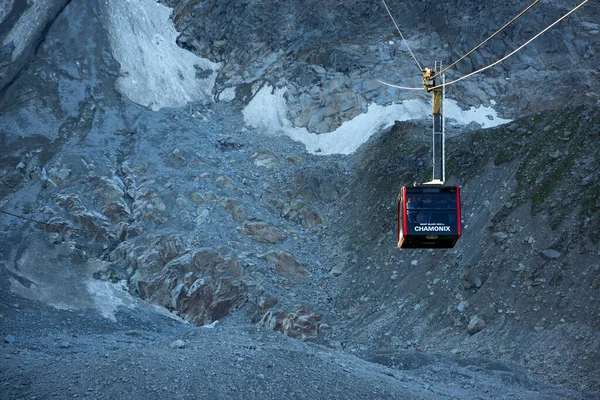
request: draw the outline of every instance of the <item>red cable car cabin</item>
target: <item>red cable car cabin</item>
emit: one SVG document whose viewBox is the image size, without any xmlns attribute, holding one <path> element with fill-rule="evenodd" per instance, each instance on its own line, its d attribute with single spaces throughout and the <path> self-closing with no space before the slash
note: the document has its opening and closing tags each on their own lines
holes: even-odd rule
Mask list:
<svg viewBox="0 0 600 400">
<path fill-rule="evenodd" d="M 453 248 L 461 234 L 460 191 L 459 186 L 423 185 L 410 187 L 404 186 L 398 196 L 398 247 L 403 248 Z"/>
</svg>

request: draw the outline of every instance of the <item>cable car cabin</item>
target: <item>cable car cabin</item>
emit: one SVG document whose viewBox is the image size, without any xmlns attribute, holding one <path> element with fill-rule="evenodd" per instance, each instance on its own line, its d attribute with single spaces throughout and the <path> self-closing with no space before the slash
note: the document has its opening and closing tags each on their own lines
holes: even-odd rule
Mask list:
<svg viewBox="0 0 600 400">
<path fill-rule="evenodd" d="M 461 234 L 460 191 L 459 186 L 423 185 L 410 187 L 404 186 L 398 196 L 398 247 L 403 248 L 453 248 Z"/>
</svg>

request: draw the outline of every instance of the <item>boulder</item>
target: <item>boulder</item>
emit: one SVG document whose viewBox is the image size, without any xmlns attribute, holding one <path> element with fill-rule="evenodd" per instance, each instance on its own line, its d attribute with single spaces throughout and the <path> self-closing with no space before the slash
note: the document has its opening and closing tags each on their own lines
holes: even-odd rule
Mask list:
<svg viewBox="0 0 600 400">
<path fill-rule="evenodd" d="M 261 149 L 254 153 L 251 157 L 254 165 L 258 167 L 264 167 L 270 170 L 280 163 L 279 159 L 275 153 L 269 150 Z"/>
<path fill-rule="evenodd" d="M 541 251 L 541 253 L 540 253 L 543 258 L 547 260 L 553 260 L 559 258 L 561 255 L 562 254 L 558 251 L 553 249 L 548 249 Z"/>
<path fill-rule="evenodd" d="M 230 177 L 226 176 L 220 176 L 216 179 L 215 183 L 219 186 L 226 189 L 230 189 L 232 190 L 237 188 L 237 186 L 235 183 Z"/>
<path fill-rule="evenodd" d="M 185 348 L 185 343 L 183 340 L 179 339 L 174 341 L 170 344 L 171 349 L 172 348 L 181 349 Z"/>
<path fill-rule="evenodd" d="M 493 240 L 497 243 L 500 243 L 504 241 L 508 238 L 508 234 L 507 234 L 504 232 L 494 232 L 492 235 Z"/>
<path fill-rule="evenodd" d="M 206 202 L 207 200 L 201 193 L 197 192 L 193 192 L 190 196 L 191 200 L 197 204 L 202 204 Z"/>
<path fill-rule="evenodd" d="M 236 256 L 232 254 L 223 255 L 211 248 L 200 248 L 187 251 L 165 264 L 158 273 L 142 273 L 147 268 L 139 269 L 131 280 L 132 285 L 140 296 L 150 302 L 174 311 L 187 321 L 196 325 L 205 325 L 221 319 L 232 312 L 242 307 L 248 300 L 248 285 L 242 278 L 243 270 Z"/>
<path fill-rule="evenodd" d="M 320 322 L 322 315 L 313 313 L 305 306 L 300 306 L 296 312 L 288 313 L 281 311 L 268 311 L 257 325 L 280 332 L 287 336 L 299 339 L 303 341 L 316 338 L 321 328 Z"/>
<path fill-rule="evenodd" d="M 237 228 L 237 230 L 241 235 L 248 236 L 257 242 L 271 244 L 277 244 L 283 242 L 286 238 L 285 233 L 280 229 L 271 226 L 264 222 L 247 221 L 242 226 Z"/>
<path fill-rule="evenodd" d="M 471 317 L 467 328 L 467 332 L 471 335 L 473 335 L 483 330 L 486 326 L 485 320 L 476 315 L 475 315 Z"/>
<path fill-rule="evenodd" d="M 344 264 L 343 262 L 338 264 L 333 268 L 332 268 L 330 272 L 329 271 L 330 276 L 337 277 L 341 276 L 345 268 L 345 262 Z"/>
<path fill-rule="evenodd" d="M 239 202 L 231 198 L 227 198 L 222 203 L 225 210 L 237 221 L 244 221 L 247 217 L 245 211 L 239 203 Z"/>
<path fill-rule="evenodd" d="M 310 274 L 306 269 L 304 265 L 297 261 L 294 256 L 284 251 L 271 251 L 267 253 L 259 255 L 259 257 L 267 259 L 272 265 L 277 273 L 287 278 L 294 279 L 306 279 Z"/>
<path fill-rule="evenodd" d="M 289 204 L 282 203 L 281 211 L 284 218 L 298 223 L 307 229 L 309 229 L 322 223 L 323 223 L 323 218 L 320 214 L 313 210 L 303 201 L 299 199 L 295 199 Z"/>
</svg>

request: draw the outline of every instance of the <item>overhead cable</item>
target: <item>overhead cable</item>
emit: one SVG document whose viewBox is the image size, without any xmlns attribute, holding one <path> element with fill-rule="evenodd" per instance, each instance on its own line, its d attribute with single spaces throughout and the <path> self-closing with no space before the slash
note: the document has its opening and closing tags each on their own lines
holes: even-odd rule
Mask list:
<svg viewBox="0 0 600 400">
<path fill-rule="evenodd" d="M 584 0 L 577 6 L 558 19 L 550 25 L 541 31 L 529 40 L 519 47 L 504 57 L 489 65 L 459 78 L 441 85 L 438 85 L 428 89 L 431 90 L 456 83 L 474 75 L 482 72 L 490 68 L 499 64 L 515 54 L 522 49 L 535 40 L 540 36 L 552 28 L 571 14 L 577 10 L 590 0 Z M 395 85 L 379 80 L 376 80 L 380 83 L 392 87 L 405 90 L 421 90 L 424 88 L 413 88 L 403 87 Z"/>
<path fill-rule="evenodd" d="M 108 233 L 103 230 L 91 230 L 60 225 L 41 221 L 16 214 L 2 210 L 0 210 L 0 214 L 1 213 L 15 217 L 21 219 L 33 222 L 44 225 L 47 227 L 53 227 L 64 230 L 77 231 L 87 232 L 92 233 Z"/>
<path fill-rule="evenodd" d="M 423 69 L 413 53 L 409 46 L 407 41 L 406 40 L 399 27 L 391 13 L 385 1 L 386 0 L 382 0 L 382 2 L 394 24 L 402 39 L 408 50 L 416 63 L 421 73 Z"/>
<path fill-rule="evenodd" d="M 398 86 L 384 81 L 380 79 L 375 77 L 368 69 L 362 67 L 358 62 L 346 48 L 344 43 L 335 28 L 334 20 L 331 11 L 328 6 L 327 2 L 324 2 L 328 14 L 331 21 L 332 30 L 341 46 L 342 50 L 347 56 L 361 72 L 370 76 L 374 80 L 384 85 L 399 89 L 405 90 L 409 90 L 422 91 L 422 87 L 415 88 Z"/>
<path fill-rule="evenodd" d="M 486 39 L 470 51 L 464 55 L 447 67 L 435 75 L 434 78 L 441 75 L 446 71 L 451 68 L 478 49 L 486 43 L 493 38 L 523 15 L 539 2 L 541 0 L 536 0 L 524 10 L 507 23 Z"/>
<path fill-rule="evenodd" d="M 477 74 L 486 70 L 502 62 L 510 57 L 519 51 L 532 42 L 544 33 L 553 27 L 574 12 L 590 0 L 584 0 L 584 1 L 567 13 L 543 30 L 519 47 L 504 57 L 489 65 L 478 70 L 461 77 L 450 82 L 445 83 L 445 87 L 446 86 L 456 83 L 465 79 L 473 75 Z M 432 88 L 433 89 L 438 88 L 444 85 L 438 85 Z"/>
<path fill-rule="evenodd" d="M 405 87 L 392 84 L 384 81 L 377 78 L 374 78 L 376 81 L 386 86 L 388 86 L 394 88 L 405 90 L 422 91 L 423 91 L 423 87 Z"/>
</svg>

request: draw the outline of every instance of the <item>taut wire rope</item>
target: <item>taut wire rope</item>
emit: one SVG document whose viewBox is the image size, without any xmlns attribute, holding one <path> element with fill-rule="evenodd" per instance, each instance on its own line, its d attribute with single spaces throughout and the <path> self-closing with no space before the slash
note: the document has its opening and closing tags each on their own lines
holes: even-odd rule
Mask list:
<svg viewBox="0 0 600 400">
<path fill-rule="evenodd" d="M 434 75 L 434 78 L 441 75 L 446 71 L 451 68 L 458 63 L 478 49 L 493 38 L 523 15 L 538 3 L 541 0 L 536 0 L 520 13 L 507 23 L 486 39 L 460 58 L 441 71 Z"/>
<path fill-rule="evenodd" d="M 382 2 L 388 14 L 392 20 L 403 41 L 418 67 L 420 72 L 424 71 L 423 70 L 423 69 L 413 53 L 399 27 L 391 13 L 385 1 L 386 0 L 382 0 Z"/>
<path fill-rule="evenodd" d="M 413 88 L 415 87 L 406 87 L 394 85 L 375 77 L 370 71 L 362 67 L 356 60 L 349 52 L 340 37 L 337 31 L 334 27 L 334 21 L 332 13 L 328 6 L 327 2 L 324 2 L 330 21 L 331 19 L 332 30 L 341 46 L 342 50 L 346 55 L 354 64 L 359 70 L 365 74 L 369 75 L 372 79 L 382 84 L 387 86 L 405 90 L 418 91 L 423 91 L 422 87 Z"/>
<path fill-rule="evenodd" d="M 80 231 L 84 232 L 97 233 L 108 233 L 103 230 L 91 230 L 80 228 L 71 227 L 45 222 L 30 218 L 20 215 L 9 212 L 8 211 L 0 210 L 0 214 L 1 213 L 15 217 L 21 219 L 33 222 L 44 225 L 48 227 L 54 227 L 63 230 Z"/>
<path fill-rule="evenodd" d="M 449 82 L 447 82 L 442 85 L 438 85 L 428 89 L 431 90 L 456 83 L 474 75 L 482 72 L 490 68 L 499 64 L 515 54 L 522 49 L 535 40 L 540 36 L 552 28 L 571 14 L 577 10 L 590 0 L 585 0 L 551 24 L 526 42 L 510 53 L 502 58 L 491 64 L 461 77 Z M 401 86 L 390 84 L 380 80 L 376 80 L 379 82 L 387 86 L 407 90 L 422 90 L 422 88 L 406 88 Z"/>
<path fill-rule="evenodd" d="M 486 70 L 502 62 L 510 57 L 519 51 L 532 42 L 544 33 L 549 30 L 567 17 L 588 2 L 590 0 L 584 0 L 584 1 L 567 13 L 543 30 L 519 47 L 504 57 L 489 65 L 478 70 L 461 77 L 450 82 L 445 83 L 445 87 L 446 86 L 456 83 L 465 79 L 473 75 L 477 74 Z M 438 88 L 443 86 L 439 85 L 432 88 L 433 89 Z"/>
</svg>

